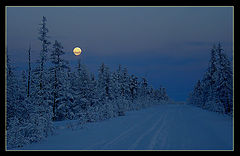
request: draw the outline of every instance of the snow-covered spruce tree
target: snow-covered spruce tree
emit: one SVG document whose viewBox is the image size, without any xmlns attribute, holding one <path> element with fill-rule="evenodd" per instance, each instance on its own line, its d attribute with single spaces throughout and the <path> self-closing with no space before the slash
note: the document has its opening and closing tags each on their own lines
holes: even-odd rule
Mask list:
<svg viewBox="0 0 240 156">
<path fill-rule="evenodd" d="M 203 77 L 202 83 L 203 91 L 203 95 L 204 95 L 202 103 L 203 103 L 203 108 L 205 108 L 212 107 L 207 105 L 207 100 L 210 99 L 219 99 L 216 97 L 211 97 L 209 96 L 213 96 L 217 95 L 210 92 L 216 92 L 216 88 L 218 80 L 218 66 L 217 61 L 218 57 L 215 48 L 215 44 L 211 50 L 211 53 L 208 68 Z"/>
<path fill-rule="evenodd" d="M 19 130 L 18 129 L 20 124 L 18 119 L 19 117 L 19 97 L 20 93 L 19 88 L 18 82 L 19 83 L 15 74 L 11 59 L 10 59 L 8 53 L 7 56 L 7 60 L 6 73 L 7 79 L 6 77 L 7 83 L 7 87 L 6 89 L 7 93 L 6 97 L 7 107 L 7 122 L 6 126 L 7 134 L 7 148 L 9 149 L 22 146 L 23 142 L 21 141 L 24 140 L 23 136 L 20 136 L 18 133 Z"/>
<path fill-rule="evenodd" d="M 122 95 L 125 99 L 126 100 L 124 108 L 126 111 L 130 109 L 131 96 L 130 93 L 131 93 L 130 88 L 130 76 L 128 74 L 127 68 L 124 68 L 123 71 L 122 79 L 121 92 Z"/>
<path fill-rule="evenodd" d="M 100 120 L 99 115 L 99 107 L 100 105 L 98 100 L 97 85 L 97 81 L 95 80 L 95 76 L 92 74 L 90 74 L 90 79 L 88 87 L 88 92 L 87 96 L 89 101 L 90 106 L 88 106 L 87 111 L 87 122 L 93 122 L 98 121 Z"/>
<path fill-rule="evenodd" d="M 116 113 L 116 115 L 124 115 L 124 112 L 130 110 L 134 110 L 133 103 L 134 98 L 136 98 L 136 93 L 137 89 L 135 88 L 137 84 L 134 84 L 136 79 L 133 75 L 131 82 L 130 80 L 130 76 L 128 75 L 127 68 L 122 69 L 121 65 L 119 65 L 117 70 L 113 72 L 111 78 L 112 82 L 113 98 L 114 96 L 113 108 Z"/>
<path fill-rule="evenodd" d="M 35 137 L 32 137 L 32 141 L 38 141 L 45 137 L 46 137 L 52 133 L 54 128 L 52 124 L 51 117 L 52 115 L 50 111 L 51 109 L 49 102 L 50 89 L 48 84 L 49 82 L 49 75 L 48 71 L 45 66 L 47 58 L 48 49 L 48 45 L 51 43 L 47 41 L 47 34 L 48 30 L 46 27 L 46 19 L 47 18 L 43 17 L 40 29 L 39 30 L 40 37 L 39 38 L 42 44 L 42 48 L 40 52 L 40 58 L 37 62 L 37 66 L 33 70 L 31 75 L 32 77 L 30 83 L 31 84 L 29 96 L 25 102 L 26 103 L 31 103 L 31 104 L 33 108 L 31 114 L 32 115 L 29 122 L 31 123 L 32 132 Z"/>
<path fill-rule="evenodd" d="M 204 109 L 206 109 L 214 112 L 225 113 L 224 105 L 223 104 L 220 100 L 218 94 L 217 96 L 218 92 L 217 92 L 215 87 L 213 88 L 210 87 L 208 91 L 209 92 L 208 95 L 205 105 Z"/>
<path fill-rule="evenodd" d="M 99 100 L 104 102 L 104 101 L 108 100 L 112 100 L 113 96 L 112 98 L 111 89 L 112 89 L 111 86 L 111 74 L 108 67 L 103 63 L 102 63 L 98 71 L 98 79 L 97 88 L 99 92 L 98 92 L 100 96 L 99 98 L 100 98 Z"/>
<path fill-rule="evenodd" d="M 6 91 L 7 95 L 6 93 L 7 112 L 7 131 L 9 128 L 10 123 L 11 125 L 11 119 L 15 117 L 15 115 L 17 108 L 19 90 L 18 82 L 16 76 L 14 72 L 14 67 L 10 58 L 9 59 L 9 55 L 7 53 L 7 58 L 6 75 L 6 82 L 7 86 Z"/>
<path fill-rule="evenodd" d="M 202 107 L 203 101 L 203 92 L 202 85 L 200 80 L 198 80 L 196 86 L 195 84 L 194 90 L 192 94 L 192 104 L 198 107 Z"/>
<path fill-rule="evenodd" d="M 121 95 L 120 96 L 121 88 L 121 65 L 119 65 L 118 69 L 112 73 L 111 78 L 113 85 L 113 96 L 114 100 L 119 98 Z"/>
<path fill-rule="evenodd" d="M 27 78 L 25 70 L 23 70 L 20 77 L 19 82 L 19 87 L 20 97 L 19 97 L 21 101 L 23 101 L 27 95 Z"/>
<path fill-rule="evenodd" d="M 33 94 L 39 98 L 38 102 L 40 102 L 36 105 L 41 105 L 40 103 L 44 104 L 40 107 L 45 107 L 46 110 L 52 110 L 48 107 L 52 107 L 50 105 L 51 100 L 50 95 L 51 95 L 50 92 L 52 88 L 50 86 L 49 71 L 47 68 L 46 64 L 47 64 L 49 49 L 50 42 L 48 40 L 49 36 L 48 35 L 48 29 L 46 26 L 46 21 L 47 21 L 46 17 L 43 16 L 41 23 L 39 24 L 40 26 L 39 31 L 39 35 L 38 39 L 39 39 L 41 44 L 40 57 L 37 61 L 37 65 L 35 69 L 33 75 L 35 76 L 34 85 L 35 91 Z"/>
<path fill-rule="evenodd" d="M 78 88 L 78 84 L 79 82 L 77 80 L 77 75 L 75 71 L 71 71 L 73 72 L 69 72 L 70 85 L 70 89 L 69 92 L 71 96 L 72 96 L 70 100 L 71 102 L 72 103 L 68 106 L 70 107 L 69 114 L 69 118 L 72 119 L 77 119 L 76 113 L 77 115 L 78 110 L 80 110 L 80 106 L 77 102 L 78 97 L 80 93 L 79 89 Z"/>
<path fill-rule="evenodd" d="M 52 67 L 49 68 L 50 76 L 50 88 L 52 88 L 50 92 L 52 101 L 52 106 L 53 120 L 64 120 L 65 118 L 66 112 L 66 98 L 65 93 L 66 89 L 64 85 L 66 82 L 65 76 L 66 72 L 67 67 L 68 69 L 67 62 L 62 57 L 65 53 L 63 50 L 63 45 L 62 47 L 61 43 L 56 40 L 55 41 L 52 51 L 50 55 L 50 60 L 52 64 Z"/>
<path fill-rule="evenodd" d="M 50 86 L 50 75 L 46 65 L 47 63 L 49 52 L 49 47 L 50 43 L 48 40 L 49 36 L 48 35 L 48 29 L 46 25 L 47 19 L 43 16 L 41 23 L 39 24 L 40 26 L 39 31 L 39 35 L 38 39 L 40 40 L 41 44 L 40 58 L 37 61 L 37 65 L 34 71 L 35 81 L 35 86 L 34 92 L 33 92 L 31 97 L 36 99 L 35 100 L 35 105 L 36 107 L 35 112 L 39 115 L 37 123 L 41 129 L 42 132 L 41 132 L 44 137 L 48 137 L 49 133 L 52 133 L 53 128 L 52 121 L 52 116 L 51 107 L 50 102 L 51 104 L 50 92 L 52 88 Z"/>
<path fill-rule="evenodd" d="M 79 87 L 78 76 L 76 72 L 77 71 L 71 71 L 73 72 L 68 72 L 69 77 L 67 78 L 70 80 L 69 83 L 70 86 L 68 92 L 69 93 L 68 96 L 69 101 L 68 108 L 69 106 L 68 115 L 67 114 L 68 118 L 68 119 L 72 119 L 76 120 L 74 119 L 79 119 L 81 115 L 80 116 L 81 112 L 80 113 L 81 109 L 81 106 L 79 102 L 80 100 L 80 89 L 77 87 Z"/>
<path fill-rule="evenodd" d="M 223 53 L 223 50 L 221 44 L 219 43 L 216 49 L 216 52 L 218 56 L 218 65 L 219 63 L 218 70 L 218 80 L 217 82 L 216 91 L 218 94 L 220 102 L 223 104 L 224 108 L 226 114 L 232 114 L 233 108 L 233 75 L 231 63 L 229 59 L 225 53 Z"/>
<path fill-rule="evenodd" d="M 50 98 L 50 91 L 51 91 L 49 87 L 50 87 L 48 82 L 49 78 L 49 74 L 46 72 L 44 75 L 43 79 L 41 78 L 40 77 L 41 70 L 40 63 L 41 62 L 37 61 L 38 64 L 37 64 L 36 68 L 33 69 L 32 74 L 32 79 L 31 92 L 29 101 L 34 105 L 34 117 L 31 118 L 31 120 L 36 128 L 37 128 L 36 132 L 38 132 L 36 139 L 37 138 L 42 138 L 46 137 L 52 133 L 54 128 L 52 124 L 52 117 L 53 115 L 51 109 L 52 111 L 52 106 L 49 104 L 51 103 Z M 43 86 L 40 85 L 40 79 L 42 79 L 42 83 L 43 81 L 45 85 Z"/>
<path fill-rule="evenodd" d="M 45 64 L 47 60 L 48 51 L 49 51 L 48 47 L 50 43 L 48 40 L 49 36 L 48 35 L 48 28 L 46 26 L 46 21 L 47 21 L 46 17 L 43 16 L 42 21 L 43 22 L 39 24 L 40 26 L 39 30 L 39 34 L 40 36 L 38 38 L 41 42 L 40 61 L 39 59 L 40 63 L 39 77 L 39 81 L 40 89 L 44 88 L 45 83 L 43 79 L 44 79 L 45 70 L 44 67 L 45 69 Z"/>
<path fill-rule="evenodd" d="M 169 99 L 168 94 L 167 96 L 166 88 L 161 86 L 160 89 L 160 99 L 163 101 L 168 101 Z"/>
<path fill-rule="evenodd" d="M 56 120 L 64 120 L 71 119 L 70 114 L 70 107 L 72 103 L 72 97 L 69 79 L 68 75 L 66 70 L 68 70 L 68 69 L 64 69 L 61 72 L 62 77 L 60 78 L 61 84 L 62 86 L 57 90 L 59 91 L 58 93 L 59 97 L 56 100 L 57 107 L 56 108 Z"/>
<path fill-rule="evenodd" d="M 12 117 L 10 122 L 7 124 L 9 124 L 7 132 L 7 149 L 13 149 L 18 147 L 22 147 L 23 145 L 28 143 L 27 139 L 25 137 L 23 132 L 22 134 L 21 127 L 22 127 L 20 123 L 19 124 L 19 119 L 15 116 L 13 117 Z"/>
<path fill-rule="evenodd" d="M 210 58 L 207 70 L 205 73 L 204 73 L 202 81 L 198 80 L 191 95 L 191 103 L 196 106 L 199 107 L 204 108 L 202 109 L 214 110 L 213 106 L 212 105 L 214 102 L 215 99 L 215 104 L 218 100 L 218 97 L 214 97 L 217 95 L 213 92 L 216 92 L 216 87 L 218 79 L 218 75 L 217 58 L 218 57 L 216 53 L 215 46 L 213 46 L 212 50 L 211 48 Z"/>
<path fill-rule="evenodd" d="M 160 93 L 159 89 L 155 89 L 153 95 L 154 93 L 154 98 L 153 96 L 154 100 L 155 100 L 159 102 L 160 100 Z"/>
<path fill-rule="evenodd" d="M 97 89 L 97 93 L 99 94 L 98 99 L 100 105 L 99 107 L 101 115 L 100 116 L 102 120 L 106 119 L 111 118 L 113 113 L 112 109 L 113 107 L 110 101 L 112 101 L 114 97 L 113 96 L 113 86 L 111 78 L 111 73 L 108 68 L 103 62 L 99 68 L 98 72 Z"/>
<path fill-rule="evenodd" d="M 72 120 L 74 117 L 74 113 L 73 109 L 74 103 L 74 95 L 73 97 L 74 93 L 74 87 L 73 87 L 75 82 L 73 81 L 75 81 L 74 72 L 72 72 L 70 67 L 69 67 L 64 75 L 64 81 L 63 85 L 66 103 L 64 108 L 62 108 L 66 110 L 62 112 L 65 112 L 65 119 L 68 120 Z"/>
<path fill-rule="evenodd" d="M 70 87 L 68 93 L 68 98 L 71 97 L 69 100 L 68 110 L 69 108 L 68 113 L 72 118 L 73 119 L 77 119 L 79 120 L 79 124 L 83 124 L 88 121 L 90 121 L 89 117 L 91 116 L 88 112 L 90 106 L 93 105 L 94 101 L 92 97 L 92 90 L 90 87 L 91 82 L 90 79 L 89 73 L 85 65 L 83 63 L 82 65 L 79 59 L 78 64 L 76 70 L 70 74 Z"/>
<path fill-rule="evenodd" d="M 111 94 L 113 94 L 114 100 L 114 107 L 117 107 L 117 111 L 119 115 L 124 115 L 124 112 L 130 110 L 131 104 L 132 100 L 131 102 L 130 87 L 130 76 L 128 75 L 127 68 L 122 69 L 120 64 L 118 68 L 115 72 L 114 71 L 111 77 L 111 83 L 112 90 Z"/>
<path fill-rule="evenodd" d="M 148 83 L 146 79 L 146 78 L 143 77 L 139 85 L 140 85 L 139 88 L 139 96 L 138 98 L 141 102 L 141 108 L 145 108 L 148 107 L 149 103 L 149 92 Z"/>
<path fill-rule="evenodd" d="M 133 110 L 137 109 L 136 104 L 136 102 L 135 102 L 138 96 L 138 79 L 135 75 L 131 75 L 129 80 L 130 82 L 130 87 L 129 85 L 130 89 L 129 87 L 130 91 L 130 99 L 132 103 L 131 104 L 131 108 L 129 109 Z"/>
<path fill-rule="evenodd" d="M 162 104 L 168 101 L 168 97 L 166 91 L 165 89 L 165 94 L 166 98 L 165 96 L 164 100 L 159 101 L 157 97 L 156 96 L 156 90 L 151 86 L 150 85 L 149 92 L 149 96 L 151 103 L 151 105 Z"/>
<path fill-rule="evenodd" d="M 85 112 L 90 105 L 90 101 L 89 99 L 91 98 L 89 92 L 90 77 L 89 74 L 87 67 L 83 64 L 81 64 L 78 69 L 78 78 L 80 93 L 80 101 L 81 107 Z"/>
<path fill-rule="evenodd" d="M 230 61 L 224 53 L 220 43 L 219 43 L 217 47 L 214 45 L 211 51 L 211 56 L 208 69 L 204 76 L 203 81 L 204 81 L 203 85 L 205 98 L 203 102 L 204 104 L 204 108 L 209 110 L 218 112 L 222 113 L 231 114 L 232 104 L 232 73 Z"/>
<path fill-rule="evenodd" d="M 27 97 L 26 86 L 26 79 L 25 72 L 19 81 L 15 75 L 14 69 L 8 57 L 7 58 L 7 111 L 7 148 L 10 149 L 18 147 L 22 147 L 25 144 L 30 143 L 37 140 L 32 137 L 32 135 L 36 135 L 36 133 L 30 130 L 34 124 L 34 123 L 31 122 L 31 118 L 32 118 L 36 115 L 34 114 L 31 115 L 33 112 L 32 106 L 34 101 L 30 102 L 29 103 L 30 99 L 31 98 Z M 34 127 L 38 129 L 40 127 Z"/>
<path fill-rule="evenodd" d="M 110 103 L 108 104 L 112 103 L 112 115 L 113 117 L 121 115 L 124 115 L 124 107 L 126 100 L 125 102 L 125 97 L 123 97 L 122 92 L 122 81 L 123 83 L 122 76 L 122 72 L 121 65 L 119 65 L 118 69 L 112 73 L 110 78 L 111 90 L 112 100 L 108 102 Z"/>
</svg>

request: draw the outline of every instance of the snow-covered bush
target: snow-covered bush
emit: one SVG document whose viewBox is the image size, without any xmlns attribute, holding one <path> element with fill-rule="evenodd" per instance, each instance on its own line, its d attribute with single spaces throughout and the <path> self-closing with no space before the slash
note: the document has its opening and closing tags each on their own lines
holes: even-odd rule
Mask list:
<svg viewBox="0 0 240 156">
<path fill-rule="evenodd" d="M 210 100 L 212 101 L 207 101 L 205 105 L 207 106 L 205 107 L 206 109 L 211 111 L 216 112 L 223 114 L 225 113 L 224 107 L 222 103 L 220 101 L 216 101 Z"/>
</svg>

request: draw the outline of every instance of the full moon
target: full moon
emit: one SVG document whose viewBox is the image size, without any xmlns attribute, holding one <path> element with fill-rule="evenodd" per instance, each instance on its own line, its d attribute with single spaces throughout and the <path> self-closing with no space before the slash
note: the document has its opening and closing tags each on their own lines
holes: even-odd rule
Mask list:
<svg viewBox="0 0 240 156">
<path fill-rule="evenodd" d="M 73 53 L 76 55 L 80 55 L 82 51 L 79 47 L 75 47 L 77 48 L 74 48 Z"/>
</svg>

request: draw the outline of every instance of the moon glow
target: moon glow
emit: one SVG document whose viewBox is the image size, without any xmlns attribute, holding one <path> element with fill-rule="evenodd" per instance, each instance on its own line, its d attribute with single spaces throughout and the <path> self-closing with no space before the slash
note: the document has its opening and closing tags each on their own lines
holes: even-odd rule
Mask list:
<svg viewBox="0 0 240 156">
<path fill-rule="evenodd" d="M 82 51 L 79 47 L 75 47 L 77 48 L 74 48 L 73 53 L 76 55 L 80 55 Z"/>
</svg>

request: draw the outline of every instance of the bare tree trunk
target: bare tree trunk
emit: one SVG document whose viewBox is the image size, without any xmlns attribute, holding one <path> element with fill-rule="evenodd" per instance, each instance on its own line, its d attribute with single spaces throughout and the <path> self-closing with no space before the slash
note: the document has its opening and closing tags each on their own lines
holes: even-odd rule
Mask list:
<svg viewBox="0 0 240 156">
<path fill-rule="evenodd" d="M 55 79 L 54 86 L 54 92 L 53 105 L 53 122 L 56 118 L 56 90 L 57 80 L 56 73 L 56 69 L 54 69 L 54 72 L 55 76 L 54 74 Z"/>
<path fill-rule="evenodd" d="M 29 97 L 30 93 L 30 80 L 31 76 L 30 78 L 31 70 L 31 66 L 30 59 L 31 45 L 30 44 L 28 52 L 29 58 L 28 62 L 29 60 L 28 68 L 28 79 L 27 92 L 27 97 Z"/>
</svg>

